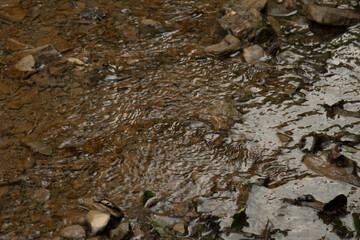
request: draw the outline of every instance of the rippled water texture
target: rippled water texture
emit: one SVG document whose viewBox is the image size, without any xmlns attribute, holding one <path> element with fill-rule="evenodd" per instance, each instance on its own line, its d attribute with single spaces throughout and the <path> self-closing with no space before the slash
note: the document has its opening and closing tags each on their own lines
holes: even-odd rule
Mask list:
<svg viewBox="0 0 360 240">
<path fill-rule="evenodd" d="M 118 203 L 128 218 L 141 218 L 141 198 L 144 190 L 152 190 L 162 204 L 187 201 L 196 203 L 198 213 L 220 216 L 222 229 L 229 229 L 234 214 L 246 206 L 249 226 L 242 230 L 259 235 L 269 219 L 277 229 L 286 230 L 292 239 L 319 239 L 325 236 L 329 239 L 340 239 L 317 215 L 313 209 L 286 205 L 279 198 L 295 198 L 303 194 L 311 194 L 320 201 L 328 201 L 342 193 L 349 197 L 348 211 L 360 212 L 357 202 L 360 196 L 358 188 L 346 183 L 328 179 L 308 169 L 302 161 L 305 154 L 298 145 L 303 137 L 313 133 L 333 136 L 341 132 L 360 134 L 359 118 L 339 115 L 329 117 L 324 105 L 332 105 L 342 100 L 348 101 L 344 108 L 350 111 L 359 111 L 360 42 L 360 25 L 351 27 L 344 33 L 326 41 L 314 34 L 308 25 L 291 25 L 284 28 L 284 41 L 280 52 L 290 50 L 299 57 L 293 64 L 274 57 L 266 61 L 271 67 L 254 66 L 243 62 L 239 53 L 226 58 L 193 58 L 192 53 L 198 48 L 218 42 L 221 38 L 212 32 L 217 12 L 221 5 L 219 1 L 197 1 L 138 1 L 100 2 L 99 7 L 116 21 L 124 21 L 137 28 L 141 19 L 152 18 L 164 24 L 164 31 L 152 36 L 145 36 L 112 44 L 86 35 L 70 40 L 75 33 L 82 33 L 81 24 L 56 28 L 59 34 L 65 34 L 75 49 L 65 54 L 72 57 L 80 54 L 88 59 L 87 67 L 56 77 L 62 84 L 52 87 L 46 87 L 13 81 L 9 83 L 11 93 L 2 99 L 0 116 L 4 124 L 1 128 L 0 136 L 6 144 L 1 149 L 4 162 L 28 161 L 33 163 L 23 171 L 9 165 L 1 172 L 3 179 L 18 179 L 22 177 L 26 180 L 0 187 L 2 238 L 7 239 L 17 236 L 32 238 L 57 236 L 59 230 L 70 222 L 63 216 L 77 208 L 77 199 L 92 195 L 96 189 L 103 189 Z M 205 109 L 224 103 L 233 104 L 242 115 L 241 119 L 235 117 L 229 130 L 214 130 Z M 25 23 L 24 30 L 8 30 L 8 34 L 35 45 L 40 35 L 31 35 L 31 31 L 39 27 L 42 21 Z M 50 157 L 35 153 L 20 143 L 24 140 L 41 140 L 51 145 L 54 150 Z M 34 201 L 34 191 L 45 188 L 50 192 L 50 199 L 44 203 Z M 21 99 L 26 95 L 32 98 L 19 109 L 9 107 L 14 100 Z M 241 239 L 241 235 L 223 233 L 224 239 Z M 342 220 L 350 229 L 354 229 L 348 215 Z M 305 35 L 294 41 L 287 41 L 298 33 Z M 275 239 L 290 239 L 278 232 Z M 268 180 L 267 187 L 258 186 L 263 179 Z M 359 160 L 358 152 L 348 156 Z M 56 34 L 50 27 L 47 31 L 51 34 Z"/>
</svg>

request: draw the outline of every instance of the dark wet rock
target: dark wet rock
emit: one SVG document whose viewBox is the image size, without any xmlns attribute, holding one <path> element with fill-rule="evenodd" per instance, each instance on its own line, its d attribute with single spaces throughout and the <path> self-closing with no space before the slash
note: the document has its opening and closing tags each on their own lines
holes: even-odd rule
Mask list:
<svg viewBox="0 0 360 240">
<path fill-rule="evenodd" d="M 50 191 L 44 188 L 38 188 L 40 189 L 36 189 L 32 197 L 32 201 L 33 200 L 38 203 L 41 204 L 42 204 L 49 200 L 50 198 Z"/>
<path fill-rule="evenodd" d="M 220 43 L 209 46 L 204 48 L 205 53 L 210 56 L 220 56 L 235 52 L 236 51 L 240 49 L 241 45 L 241 43 L 239 39 L 229 34 L 229 35 L 226 36 Z"/>
<path fill-rule="evenodd" d="M 44 142 L 40 141 L 33 141 L 29 142 L 26 142 L 25 145 L 31 148 L 34 152 L 38 152 L 44 155 L 51 155 L 53 151 L 52 147 Z"/>
<path fill-rule="evenodd" d="M 249 11 L 231 12 L 227 14 L 218 21 L 221 27 L 225 30 L 230 30 L 234 36 L 240 39 L 249 39 L 253 38 L 256 31 L 258 29 L 265 26 L 261 13 L 255 9 L 250 9 Z"/>
<path fill-rule="evenodd" d="M 186 230 L 185 229 L 185 225 L 182 223 L 178 223 L 174 225 L 173 228 L 174 231 L 179 233 L 181 234 L 185 234 Z"/>
<path fill-rule="evenodd" d="M 80 238 L 84 238 L 86 237 L 86 233 L 84 228 L 82 226 L 78 225 L 72 225 L 64 228 L 60 231 L 60 235 L 65 238 L 69 239 Z"/>
<path fill-rule="evenodd" d="M 233 123 L 226 118 L 221 116 L 211 116 L 210 119 L 210 123 L 211 123 L 214 130 L 217 131 L 225 131 L 230 129 L 233 124 Z"/>
<path fill-rule="evenodd" d="M 33 46 L 25 44 L 15 39 L 11 38 L 7 38 L 6 40 L 3 48 L 5 52 L 10 53 L 14 52 L 31 48 L 33 48 Z"/>
<path fill-rule="evenodd" d="M 117 240 L 125 239 L 129 239 L 131 234 L 130 227 L 130 226 L 129 222 L 124 222 L 120 224 L 114 229 L 110 230 L 110 238 L 115 240 L 119 239 Z"/>
<path fill-rule="evenodd" d="M 6 72 L 7 76 L 8 76 L 12 78 L 17 78 L 24 79 L 28 77 L 36 72 L 35 65 L 35 60 L 33 56 L 31 55 L 27 55 L 14 65 L 9 68 Z"/>
<path fill-rule="evenodd" d="M 243 56 L 246 62 L 253 64 L 258 62 L 262 60 L 262 59 L 265 55 L 265 52 L 261 46 L 257 45 L 253 45 L 249 47 L 243 49 Z"/>
<path fill-rule="evenodd" d="M 350 26 L 360 22 L 360 15 L 350 10 L 341 9 L 328 7 L 324 7 L 316 5 L 304 5 L 303 10 L 304 14 L 308 19 L 320 24 L 330 25 L 337 26 Z"/>
<path fill-rule="evenodd" d="M 142 34 L 147 35 L 154 35 L 158 33 L 163 31 L 163 25 L 158 21 L 157 21 L 150 19 L 144 19 L 140 22 L 141 30 Z"/>
<path fill-rule="evenodd" d="M 329 160 L 329 153 L 325 152 L 320 155 L 306 155 L 303 159 L 304 164 L 310 169 L 315 172 L 319 174 L 334 180 L 339 180 L 356 186 L 360 186 L 360 178 L 355 174 L 354 173 L 354 167 L 352 166 L 336 166 L 336 164 L 332 164 Z"/>
<path fill-rule="evenodd" d="M 19 6 L 8 6 L 3 8 L 0 11 L 0 18 L 10 22 L 22 22 L 23 20 L 29 12 L 30 11 Z"/>
<path fill-rule="evenodd" d="M 90 210 L 87 214 L 86 216 L 86 220 L 89 225 L 91 228 L 92 234 L 95 235 L 103 230 L 107 225 L 110 219 L 110 215 L 111 214 L 102 212 L 95 210 Z"/>
<path fill-rule="evenodd" d="M 343 211 L 343 209 L 345 209 L 347 205 L 347 198 L 344 194 L 340 194 L 330 201 L 324 205 L 323 210 L 324 213 L 331 213 L 339 211 Z"/>
</svg>

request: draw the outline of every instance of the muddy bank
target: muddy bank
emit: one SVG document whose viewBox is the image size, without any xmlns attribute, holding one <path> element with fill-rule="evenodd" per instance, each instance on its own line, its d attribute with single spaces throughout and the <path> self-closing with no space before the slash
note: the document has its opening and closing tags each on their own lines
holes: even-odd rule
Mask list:
<svg viewBox="0 0 360 240">
<path fill-rule="evenodd" d="M 215 238 L 229 239 L 250 238 L 302 239 L 311 236 L 333 239 L 355 239 L 359 230 L 356 224 L 359 214 L 358 197 L 359 104 L 358 99 L 359 46 L 358 6 L 339 1 L 335 3 L 280 1 L 258 1 L 259 5 L 245 5 L 248 1 L 187 1 L 183 2 L 163 1 L 78 1 L 43 1 L 41 5 L 31 1 L 2 1 L 0 7 L 0 65 L 0 165 L 0 239 L 37 239 L 90 238 L 96 234 L 105 239 L 184 239 Z M 347 199 L 346 209 L 329 223 L 318 215 L 318 210 L 280 200 L 285 198 L 295 200 L 309 194 L 324 205 L 342 193 Z M 117 206 L 124 216 L 112 212 Z M 144 200 L 145 192 L 153 197 Z M 106 194 L 98 198 L 98 190 Z"/>
</svg>

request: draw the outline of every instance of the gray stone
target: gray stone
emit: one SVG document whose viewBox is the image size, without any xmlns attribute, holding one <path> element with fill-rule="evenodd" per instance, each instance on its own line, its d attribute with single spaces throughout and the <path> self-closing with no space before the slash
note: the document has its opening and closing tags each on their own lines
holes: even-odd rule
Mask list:
<svg viewBox="0 0 360 240">
<path fill-rule="evenodd" d="M 303 12 L 304 14 L 308 19 L 320 24 L 330 25 L 337 26 L 350 26 L 360 22 L 360 15 L 355 13 L 354 11 L 343 9 L 334 8 L 328 7 L 324 7 L 316 5 L 305 5 L 303 8 Z"/>
<path fill-rule="evenodd" d="M 220 43 L 209 46 L 204 49 L 205 53 L 210 56 L 220 56 L 228 54 L 236 51 L 240 49 L 241 44 L 240 40 L 230 34 L 226 36 Z"/>
<path fill-rule="evenodd" d="M 92 210 L 87 213 L 86 218 L 87 223 L 90 225 L 92 232 L 93 235 L 97 235 L 96 234 L 104 229 L 108 223 L 110 219 L 110 214 L 108 213 L 101 212 L 96 210 Z"/>
<path fill-rule="evenodd" d="M 64 228 L 60 231 L 60 235 L 65 238 L 71 239 L 76 238 L 84 238 L 86 237 L 86 233 L 84 228 L 82 226 L 78 225 L 72 225 Z"/>
</svg>

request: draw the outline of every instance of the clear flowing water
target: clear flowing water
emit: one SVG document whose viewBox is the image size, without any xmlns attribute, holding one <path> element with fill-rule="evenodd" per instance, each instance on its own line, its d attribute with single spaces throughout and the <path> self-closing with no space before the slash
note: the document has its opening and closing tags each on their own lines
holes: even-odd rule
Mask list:
<svg viewBox="0 0 360 240">
<path fill-rule="evenodd" d="M 24 29 L 7 29 L 3 23 L 2 31 L 34 46 L 40 35 L 31 35 L 31 29 L 42 27 L 43 31 L 63 35 L 75 48 L 65 56 L 86 57 L 88 66 L 69 71 L 55 77 L 58 83 L 48 87 L 40 86 L 41 71 L 30 78 L 35 84 L 2 78 L 2 82 L 10 89 L 10 93 L 2 93 L 1 116 L 4 123 L 0 133 L 4 143 L 1 148 L 5 168 L 1 173 L 4 180 L 22 177 L 26 180 L 1 187 L 1 237 L 5 239 L 21 236 L 26 238 L 51 237 L 57 236 L 60 229 L 69 222 L 67 214 L 77 208 L 79 198 L 91 195 L 97 188 L 106 191 L 124 210 L 129 219 L 142 218 L 141 199 L 144 190 L 152 190 L 159 199 L 159 208 L 179 202 L 194 202 L 200 215 L 210 214 L 219 217 L 224 239 L 242 239 L 243 235 L 236 233 L 227 234 L 234 214 L 246 206 L 249 226 L 242 230 L 259 235 L 269 219 L 279 230 L 286 231 L 291 239 L 315 238 L 340 239 L 317 215 L 314 209 L 285 205 L 279 198 L 295 198 L 303 194 L 312 194 L 317 199 L 325 202 L 342 193 L 349 197 L 348 211 L 359 213 L 358 201 L 360 194 L 356 186 L 320 177 L 301 162 L 305 154 L 299 146 L 301 139 L 313 133 L 334 136 L 341 132 L 360 134 L 359 118 L 339 115 L 330 118 L 323 104 L 332 105 L 342 100 L 348 101 L 344 109 L 359 112 L 360 26 L 354 26 L 329 40 L 323 39 L 308 26 L 288 23 L 283 28 L 283 44 L 280 51 L 290 50 L 296 58 L 293 62 L 270 56 L 267 61 L 268 67 L 256 66 L 244 63 L 239 53 L 225 58 L 195 58 L 192 54 L 202 47 L 218 42 L 221 38 L 215 31 L 216 14 L 221 5 L 219 1 L 198 1 L 142 1 L 98 2 L 99 7 L 107 14 L 105 27 L 122 28 L 116 24 L 123 20 L 134 29 L 141 28 L 140 19 L 151 18 L 162 23 L 165 29 L 155 35 L 130 38 L 125 31 L 116 44 L 103 41 L 101 37 L 87 32 L 87 25 L 69 23 L 43 30 L 45 18 L 38 18 L 25 24 Z M 203 110 L 221 103 L 233 104 L 242 114 L 241 119 L 233 119 L 229 130 L 214 130 L 209 116 Z M 55 148 L 51 157 L 34 153 L 20 143 L 25 139 L 41 139 Z M 51 200 L 34 202 L 34 191 L 42 187 L 49 191 Z M 60 9 L 61 3 L 46 3 L 54 6 L 55 20 L 61 11 L 71 19 L 72 7 Z M 9 105 L 15 100 L 23 101 L 28 95 L 32 99 L 17 109 Z M 348 215 L 342 220 L 349 229 L 354 229 Z M 16 167 L 25 164 L 21 158 L 36 163 L 30 167 Z M 263 179 L 268 179 L 267 187 L 255 185 Z M 360 159 L 357 153 L 345 153 L 352 159 Z M 290 239 L 278 232 L 275 239 Z M 22 162 L 9 163 L 14 156 Z M 39 5 L 24 1 L 28 7 Z"/>
</svg>

